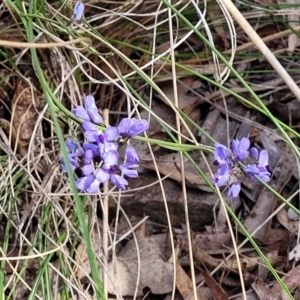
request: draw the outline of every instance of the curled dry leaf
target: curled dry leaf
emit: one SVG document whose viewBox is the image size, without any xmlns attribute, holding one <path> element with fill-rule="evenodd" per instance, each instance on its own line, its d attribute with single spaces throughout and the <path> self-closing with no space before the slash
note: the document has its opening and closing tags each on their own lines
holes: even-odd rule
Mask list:
<svg viewBox="0 0 300 300">
<path fill-rule="evenodd" d="M 35 106 L 35 101 L 36 97 L 35 93 L 31 91 L 30 87 L 22 81 L 18 85 L 15 95 L 12 102 L 12 122 L 15 132 L 16 132 L 15 141 L 17 144 L 19 149 L 25 150 L 28 146 L 33 132 L 37 115 L 37 110 Z"/>
<path fill-rule="evenodd" d="M 138 237 L 138 251 L 140 258 L 140 272 L 138 269 L 138 259 L 137 248 L 134 240 L 130 240 L 115 259 L 112 262 L 108 263 L 107 270 L 108 280 L 107 289 L 110 294 L 117 294 L 123 296 L 133 296 L 138 284 L 137 292 L 137 296 L 142 296 L 144 288 L 148 287 L 153 294 L 165 294 L 171 292 L 173 287 L 173 277 L 174 267 L 172 263 L 166 262 L 162 259 L 163 256 L 160 249 L 160 245 L 154 237 Z M 80 268 L 78 268 L 77 277 L 81 282 L 90 272 L 90 268 L 85 247 L 82 243 L 77 249 L 77 253 L 75 259 Z M 99 239 L 95 238 L 92 240 L 94 248 L 99 248 Z"/>
<path fill-rule="evenodd" d="M 165 294 L 171 292 L 173 287 L 173 275 L 174 265 L 169 262 L 165 262 L 162 258 L 160 247 L 158 243 L 154 237 L 145 237 L 141 238 L 137 238 L 138 244 L 138 250 L 140 258 L 140 275 L 138 269 L 138 258 L 136 246 L 134 240 L 129 241 L 125 248 L 121 251 L 116 260 L 108 264 L 108 269 L 107 269 L 109 281 L 108 282 L 108 291 L 111 295 L 117 293 L 123 296 L 133 296 L 137 287 L 137 296 L 142 296 L 144 288 L 148 287 L 153 294 Z"/>
</svg>

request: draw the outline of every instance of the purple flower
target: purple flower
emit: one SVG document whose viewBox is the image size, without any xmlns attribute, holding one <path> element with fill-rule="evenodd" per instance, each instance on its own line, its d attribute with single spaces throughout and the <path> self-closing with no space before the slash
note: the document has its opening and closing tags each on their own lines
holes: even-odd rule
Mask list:
<svg viewBox="0 0 300 300">
<path fill-rule="evenodd" d="M 78 179 L 77 178 L 76 185 L 77 189 L 81 191 L 84 191 L 88 193 L 97 193 L 99 189 L 99 185 L 100 183 L 93 174 L 88 176 L 82 177 Z"/>
<path fill-rule="evenodd" d="M 133 163 L 126 162 L 119 166 L 119 168 L 123 174 L 130 178 L 137 178 L 138 176 L 138 171 L 133 169 L 138 167 L 138 165 Z"/>
<path fill-rule="evenodd" d="M 241 189 L 241 182 L 238 181 L 234 183 L 230 186 L 228 193 L 228 197 L 232 198 L 236 198 L 239 194 Z"/>
<path fill-rule="evenodd" d="M 79 158 L 83 156 L 84 156 L 85 153 L 82 147 L 72 139 L 68 139 L 66 142 L 66 145 L 70 153 L 69 152 L 68 157 L 71 167 L 71 168 L 73 171 L 77 168 L 79 167 Z M 61 163 L 62 170 L 65 174 L 67 171 L 65 161 Z"/>
<path fill-rule="evenodd" d="M 111 126 L 113 127 L 110 127 L 106 128 L 105 133 L 104 131 L 105 137 L 106 140 L 111 142 L 116 140 L 117 139 L 119 135 L 119 131 L 117 127 Z"/>
<path fill-rule="evenodd" d="M 124 138 L 128 138 L 136 136 L 141 133 L 149 129 L 149 123 L 148 121 L 144 119 L 140 120 L 133 118 L 125 118 L 121 120 L 118 126 L 119 134 L 121 136 Z"/>
<path fill-rule="evenodd" d="M 247 138 L 243 137 L 240 142 L 238 139 L 232 141 L 232 147 L 235 161 L 242 161 L 246 159 L 247 158 L 249 154 L 248 150 L 250 145 L 250 140 Z"/>
<path fill-rule="evenodd" d="M 255 159 L 256 162 L 258 159 L 258 151 L 255 147 L 251 147 L 250 150 L 250 156 L 254 159 Z"/>
<path fill-rule="evenodd" d="M 83 106 L 79 106 L 77 107 L 73 109 L 72 108 L 72 112 L 75 116 L 84 120 L 90 121 L 90 118 L 87 113 Z"/>
<path fill-rule="evenodd" d="M 81 2 L 77 2 L 74 6 L 73 10 L 73 14 L 71 18 L 71 22 L 76 21 L 80 21 L 82 19 L 84 12 L 84 4 Z"/>
<path fill-rule="evenodd" d="M 121 190 L 125 190 L 125 185 L 129 185 L 128 184 L 127 180 L 115 173 L 119 170 L 118 164 L 119 156 L 117 151 L 111 150 L 106 154 L 104 159 L 104 163 L 96 172 L 96 177 L 99 182 L 104 183 L 110 180 L 117 187 Z M 134 175 L 134 171 L 128 169 L 127 175 L 128 174 L 133 176 L 131 177 L 135 177 Z"/>
<path fill-rule="evenodd" d="M 97 137 L 99 138 L 98 145 L 100 153 L 101 158 L 104 159 L 105 155 L 110 151 L 117 151 L 119 146 L 118 143 L 114 142 L 111 142 L 106 139 L 106 135 L 105 134 L 101 134 Z"/>
<path fill-rule="evenodd" d="M 104 122 L 102 117 L 99 113 L 97 107 L 96 108 L 94 97 L 90 95 L 88 95 L 85 99 L 85 104 L 87 109 L 87 113 L 92 122 L 96 124 L 103 124 L 103 122 Z"/>
<path fill-rule="evenodd" d="M 218 169 L 217 173 L 214 177 L 212 181 L 219 187 L 224 186 L 226 186 L 229 178 L 229 166 L 230 165 L 226 164 L 222 166 Z"/>
<path fill-rule="evenodd" d="M 92 155 L 94 160 L 95 157 L 100 155 L 100 153 L 98 145 L 90 143 L 84 143 L 83 145 L 83 149 L 84 149 L 86 153 L 88 150 L 92 151 L 93 154 Z"/>
<path fill-rule="evenodd" d="M 258 159 L 258 167 L 267 170 L 269 169 L 269 163 L 268 165 L 269 156 L 268 151 L 264 149 L 265 150 L 260 151 Z"/>
<path fill-rule="evenodd" d="M 240 140 L 236 139 L 231 142 L 233 155 L 227 147 L 219 143 L 215 143 L 214 159 L 215 157 L 214 165 L 220 166 L 217 172 L 214 176 L 212 182 L 220 187 L 229 184 L 229 179 L 234 177 L 235 179 L 237 174 L 242 175 L 248 175 L 249 178 L 255 181 L 259 180 L 259 179 L 265 182 L 270 182 L 270 175 L 268 161 L 269 159 L 268 150 L 263 150 L 259 153 L 257 149 L 253 147 L 249 150 L 250 144 L 250 140 L 245 137 Z M 239 180 L 231 184 L 228 193 L 228 197 L 236 197 L 239 195 L 241 188 L 241 183 L 244 176 L 238 176 Z M 255 159 L 255 164 L 249 164 L 243 167 L 240 162 L 245 161 L 248 157 L 250 152 L 250 158 Z"/>
<path fill-rule="evenodd" d="M 101 115 L 100 115 L 96 106 L 95 103 L 94 97 L 90 95 L 88 95 L 85 99 L 85 104 L 86 108 L 85 110 L 83 106 L 79 106 L 74 109 L 72 109 L 72 113 L 77 117 L 82 119 L 91 124 L 88 129 L 84 128 L 88 125 L 86 124 L 82 124 L 83 128 L 84 131 L 89 130 L 91 130 L 90 126 L 91 127 L 94 123 L 100 125 L 98 124 L 103 124 L 103 119 Z M 98 133 L 97 127 L 94 125 L 93 127 Z"/>
<path fill-rule="evenodd" d="M 84 132 L 84 136 L 87 141 L 92 142 L 96 142 L 100 139 L 98 137 L 99 133 L 97 128 L 96 125 L 95 125 L 89 121 L 84 121 L 82 124 L 82 125 Z"/>
<path fill-rule="evenodd" d="M 88 176 L 93 174 L 95 170 L 93 165 L 91 164 L 87 164 L 83 166 L 82 169 L 82 173 L 84 176 Z"/>
<path fill-rule="evenodd" d="M 136 151 L 132 146 L 128 145 L 127 145 L 125 150 L 126 158 L 127 162 L 136 163 L 140 162 L 139 161 L 139 157 Z"/>
<path fill-rule="evenodd" d="M 67 146 L 70 152 L 68 155 L 73 171 L 77 168 L 81 170 L 81 177 L 77 178 L 76 185 L 78 190 L 90 193 L 97 193 L 101 184 L 111 181 L 119 190 L 124 190 L 128 184 L 127 180 L 120 175 L 123 175 L 132 178 L 138 177 L 137 169 L 139 161 L 139 157 L 135 149 L 131 145 L 126 145 L 125 152 L 125 161 L 119 164 L 119 145 L 127 144 L 128 138 L 133 137 L 143 132 L 149 128 L 149 123 L 145 120 L 132 119 L 128 118 L 123 119 L 117 127 L 107 127 L 103 133 L 99 130 L 96 124 L 102 124 L 103 120 L 95 104 L 95 100 L 93 96 L 89 95 L 85 99 L 85 107 L 79 106 L 72 110 L 73 114 L 83 120 L 82 125 L 84 136 L 88 143 L 84 143 L 82 147 L 72 140 L 67 141 Z M 63 170 L 66 169 L 64 164 L 62 164 Z"/>
<path fill-rule="evenodd" d="M 146 120 L 145 119 L 141 120 L 135 119 L 131 119 L 130 129 L 129 132 L 129 136 L 132 137 L 136 136 L 141 133 L 147 130 L 148 130 L 149 126 L 149 122 Z"/>
<path fill-rule="evenodd" d="M 66 141 L 66 145 L 70 153 L 75 153 L 79 156 L 82 156 L 84 153 L 84 151 L 79 143 L 77 143 L 72 139 L 71 138 Z"/>
<path fill-rule="evenodd" d="M 215 143 L 214 148 L 215 146 L 214 159 L 215 157 L 214 165 L 222 166 L 227 164 L 231 164 L 229 157 L 233 156 L 232 155 L 231 151 L 225 146 L 221 144 L 217 143 Z"/>
<path fill-rule="evenodd" d="M 118 165 L 119 157 L 118 152 L 114 150 L 109 150 L 105 155 L 103 159 L 104 161 L 103 166 L 102 164 L 101 168 L 108 173 L 115 172 L 116 170 L 116 166 Z"/>
<path fill-rule="evenodd" d="M 125 185 L 128 185 L 128 181 L 122 177 L 116 174 L 112 174 L 114 175 L 111 175 L 111 180 L 114 185 L 121 190 L 125 190 L 126 189 Z"/>
<path fill-rule="evenodd" d="M 95 156 L 95 152 L 92 150 L 86 150 L 84 154 L 84 159 L 83 157 L 84 164 L 90 164 L 91 162 Z"/>
<path fill-rule="evenodd" d="M 265 182 L 269 182 L 270 180 L 270 173 L 264 169 L 259 168 L 257 165 L 253 164 L 252 165 L 248 165 L 243 168 L 244 172 L 247 173 L 252 180 L 257 181 L 257 178 L 254 176 L 256 176 Z"/>
</svg>

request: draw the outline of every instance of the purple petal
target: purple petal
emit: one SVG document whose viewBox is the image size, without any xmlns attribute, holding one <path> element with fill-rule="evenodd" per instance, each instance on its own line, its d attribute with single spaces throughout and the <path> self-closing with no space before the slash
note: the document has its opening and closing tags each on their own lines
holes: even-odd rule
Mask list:
<svg viewBox="0 0 300 300">
<path fill-rule="evenodd" d="M 96 171 L 95 177 L 96 175 L 97 180 L 101 183 L 103 183 L 107 182 L 110 178 L 111 175 L 106 172 L 100 168 Z"/>
<path fill-rule="evenodd" d="M 128 184 L 127 180 L 120 176 L 116 174 L 112 174 L 114 175 L 111 175 L 111 182 L 117 187 L 121 190 L 125 190 L 126 189 L 125 185 L 129 185 Z"/>
<path fill-rule="evenodd" d="M 241 184 L 240 182 L 237 182 L 233 183 L 229 189 L 228 193 L 228 197 L 235 198 L 239 195 L 241 188 Z"/>
<path fill-rule="evenodd" d="M 219 187 L 227 185 L 227 184 L 229 177 L 229 167 L 227 164 L 218 169 L 217 173 L 214 177 L 212 181 Z"/>
<path fill-rule="evenodd" d="M 92 121 L 97 124 L 103 124 L 104 122 L 104 121 L 101 115 L 99 114 L 97 108 L 96 110 L 88 109 L 87 108 L 87 113 Z"/>
<path fill-rule="evenodd" d="M 79 163 L 77 159 L 77 155 L 74 153 L 70 153 L 69 155 L 68 153 L 68 158 L 70 163 L 71 169 L 74 171 L 78 166 L 79 168 Z M 64 162 L 64 158 L 61 159 L 63 160 L 61 164 L 62 170 L 65 174 L 67 172 L 65 160 Z"/>
<path fill-rule="evenodd" d="M 119 131 L 117 127 L 111 126 L 113 127 L 110 127 L 106 128 L 105 133 L 104 131 L 105 137 L 105 139 L 110 142 L 115 141 L 119 135 Z"/>
<path fill-rule="evenodd" d="M 229 148 L 224 145 L 219 143 L 215 143 L 214 146 L 216 152 L 217 148 L 223 148 L 224 156 L 229 158 L 233 155 L 232 154 Z"/>
<path fill-rule="evenodd" d="M 78 21 L 82 19 L 84 12 L 84 4 L 81 2 L 77 2 L 74 7 L 73 10 L 72 21 Z"/>
<path fill-rule="evenodd" d="M 98 142 L 98 145 L 100 153 L 101 158 L 103 159 L 108 152 L 111 151 L 117 151 L 119 146 L 118 143 L 112 142 L 108 142 L 104 137 L 104 141 L 101 143 L 102 142 Z M 98 136 L 101 138 L 103 135 Z"/>
<path fill-rule="evenodd" d="M 133 137 L 147 130 L 148 130 L 149 126 L 149 122 L 146 120 L 145 119 L 141 120 L 135 119 L 131 119 L 131 124 L 129 134 L 130 137 Z"/>
<path fill-rule="evenodd" d="M 82 177 L 78 179 L 77 178 L 76 185 L 77 189 L 81 191 L 85 191 L 92 183 L 94 181 L 95 177 L 94 175 L 89 175 L 91 176 Z"/>
<path fill-rule="evenodd" d="M 239 149 L 241 151 L 248 151 L 248 150 L 250 146 L 250 140 L 247 138 L 245 137 L 244 136 L 240 142 Z"/>
<path fill-rule="evenodd" d="M 139 167 L 139 165 L 134 163 L 129 162 L 125 162 L 121 165 L 124 167 L 128 169 L 131 169 Z"/>
<path fill-rule="evenodd" d="M 247 165 L 243 168 L 244 172 L 250 174 L 254 175 L 258 175 L 261 172 L 258 167 L 254 164 L 250 165 L 251 164 Z"/>
<path fill-rule="evenodd" d="M 84 176 L 88 176 L 94 173 L 94 166 L 91 164 L 89 164 L 82 167 L 82 173 Z"/>
<path fill-rule="evenodd" d="M 261 180 L 265 182 L 269 182 L 270 180 L 270 175 L 272 175 L 268 172 L 261 172 L 261 173 L 257 175 Z"/>
<path fill-rule="evenodd" d="M 74 109 L 72 109 L 72 113 L 77 117 L 87 121 L 90 121 L 90 117 L 88 115 L 86 111 L 82 106 L 79 106 Z"/>
<path fill-rule="evenodd" d="M 85 139 L 90 142 L 97 142 L 98 140 L 98 131 L 92 130 L 88 131 L 85 131 L 84 134 Z"/>
<path fill-rule="evenodd" d="M 106 167 L 115 166 L 118 164 L 119 158 L 118 152 L 113 150 L 111 150 L 107 152 L 104 158 L 104 163 Z"/>
<path fill-rule="evenodd" d="M 234 155 L 238 150 L 238 149 L 240 142 L 237 138 L 236 140 L 233 139 L 231 144 L 233 151 Z"/>
<path fill-rule="evenodd" d="M 85 151 L 88 151 L 89 150 L 93 152 L 93 157 L 97 156 L 98 154 L 99 156 L 99 149 L 98 145 L 93 144 L 89 143 L 85 143 L 84 145 L 83 143 L 83 147 Z"/>
<path fill-rule="evenodd" d="M 247 138 L 243 137 L 241 141 L 240 141 L 237 139 L 232 141 L 232 147 L 236 162 L 237 161 L 241 161 L 245 160 L 248 156 L 249 154 L 248 150 L 250 145 L 250 140 Z"/>
<path fill-rule="evenodd" d="M 266 167 L 268 166 L 269 156 L 268 151 L 264 149 L 265 150 L 260 151 L 258 160 L 258 164 L 259 168 L 260 166 L 262 167 Z"/>
<path fill-rule="evenodd" d="M 255 147 L 251 147 L 250 150 L 250 155 L 253 159 L 258 160 L 258 151 Z"/>
<path fill-rule="evenodd" d="M 82 127 L 84 131 L 89 131 L 93 130 L 97 131 L 97 129 L 96 125 L 92 123 L 89 121 L 85 121 L 83 122 L 82 123 Z"/>
<path fill-rule="evenodd" d="M 103 122 L 104 122 L 102 117 L 99 113 L 97 107 L 96 107 L 94 98 L 92 95 L 88 95 L 85 99 L 85 104 L 87 108 L 87 113 L 90 118 L 94 123 L 99 124 L 103 124 Z"/>
<path fill-rule="evenodd" d="M 86 150 L 84 156 L 84 164 L 90 164 L 95 155 L 94 156 L 94 152 L 91 150 Z"/>
<path fill-rule="evenodd" d="M 127 146 L 125 150 L 126 157 L 126 161 L 128 162 L 137 163 L 139 162 L 139 157 L 136 151 L 132 146 L 128 145 Z"/>
<path fill-rule="evenodd" d="M 270 180 L 270 176 L 271 174 L 267 171 L 265 167 L 260 167 L 259 169 L 256 165 L 252 164 L 254 165 L 248 165 L 243 168 L 244 172 L 247 173 L 252 180 L 257 181 L 257 178 L 254 176 L 256 176 L 265 182 L 269 182 Z"/>
<path fill-rule="evenodd" d="M 85 106 L 89 109 L 97 109 L 97 108 L 95 104 L 95 100 L 93 96 L 91 95 L 89 95 L 85 97 Z"/>
<path fill-rule="evenodd" d="M 125 167 L 122 165 L 118 168 L 120 168 L 121 172 L 125 175 L 130 178 L 136 178 L 138 177 L 138 173 L 137 170 L 135 170 L 129 169 Z"/>
<path fill-rule="evenodd" d="M 98 131 L 96 126 L 92 123 L 88 121 L 84 121 L 82 124 L 83 129 L 84 131 L 84 135 L 85 139 L 89 141 L 90 142 L 97 142 L 98 140 Z"/>
<path fill-rule="evenodd" d="M 125 118 L 121 120 L 118 126 L 119 131 L 120 135 L 127 136 L 129 135 L 130 126 L 131 124 L 131 120 L 129 118 Z"/>
<path fill-rule="evenodd" d="M 224 165 L 231 164 L 231 162 L 229 158 L 228 157 L 229 152 L 231 157 L 231 153 L 230 150 L 226 147 L 220 144 L 219 145 L 221 146 L 216 147 L 215 145 L 214 159 L 215 157 L 214 165 L 222 166 Z M 227 156 L 226 154 L 227 152 Z"/>
<path fill-rule="evenodd" d="M 100 183 L 96 178 L 86 190 L 87 193 L 95 194 L 96 193 L 99 191 L 99 187 Z"/>
<path fill-rule="evenodd" d="M 75 151 L 78 147 L 78 145 L 74 140 L 70 138 L 70 140 L 69 138 L 66 142 L 66 145 L 69 151 L 71 152 L 75 152 Z"/>
</svg>

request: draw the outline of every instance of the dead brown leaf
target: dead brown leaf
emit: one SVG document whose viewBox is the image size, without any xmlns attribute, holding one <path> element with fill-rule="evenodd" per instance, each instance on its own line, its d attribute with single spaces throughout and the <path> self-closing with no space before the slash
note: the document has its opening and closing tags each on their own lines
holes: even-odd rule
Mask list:
<svg viewBox="0 0 300 300">
<path fill-rule="evenodd" d="M 174 267 L 172 263 L 163 261 L 160 247 L 155 238 L 151 237 L 145 237 L 143 238 L 137 238 L 138 242 L 138 250 L 140 258 L 140 274 L 138 268 L 138 258 L 136 246 L 134 240 L 129 241 L 127 245 L 122 250 L 116 259 L 110 263 L 108 265 L 107 273 L 109 278 L 108 287 L 108 292 L 115 295 L 117 291 L 121 296 L 133 296 L 137 285 L 137 295 L 142 297 L 144 288 L 148 287 L 153 294 L 165 294 L 171 292 L 173 287 L 173 273 Z"/>
<path fill-rule="evenodd" d="M 285 284 L 287 288 L 290 292 L 294 291 L 296 288 L 300 286 L 300 265 L 297 266 L 289 271 L 282 279 Z M 280 285 L 278 283 L 274 285 L 271 290 L 274 295 L 281 295 L 281 297 L 285 299 L 285 294 Z M 282 299 L 280 298 L 274 298 L 277 299 Z"/>
<path fill-rule="evenodd" d="M 277 297 L 279 296 L 277 293 L 277 295 L 273 293 L 263 280 L 259 279 L 257 279 L 252 285 L 252 287 L 255 291 L 260 300 L 277 300 L 281 299 Z"/>
<path fill-rule="evenodd" d="M 36 105 L 35 101 L 36 97 L 35 93 L 31 91 L 30 87 L 21 80 L 19 84 L 18 84 L 16 92 L 12 102 L 12 123 L 16 134 L 15 138 L 15 142 L 17 143 L 19 149 L 26 150 L 29 144 L 33 131 L 38 112 L 35 106 Z"/>
<path fill-rule="evenodd" d="M 182 176 L 180 168 L 180 153 L 174 153 L 172 154 L 167 154 L 157 158 L 156 162 L 159 172 L 164 175 L 170 175 L 170 178 L 178 182 L 182 182 Z M 184 158 L 185 168 L 185 176 L 186 184 L 191 187 L 200 189 L 204 191 L 211 192 L 211 189 L 204 180 L 197 172 L 196 169 L 191 166 L 190 161 L 186 158 Z M 148 161 L 143 164 L 146 168 L 153 170 L 157 170 L 155 164 L 151 161 Z"/>
<path fill-rule="evenodd" d="M 194 108 L 200 104 L 206 102 L 198 96 L 188 94 L 190 90 L 191 92 L 193 87 L 194 82 L 194 78 L 192 77 L 186 77 L 182 79 L 181 78 L 181 83 L 178 84 L 177 88 L 179 105 L 179 109 L 188 114 L 192 111 L 194 110 Z M 165 82 L 163 86 L 161 88 L 164 93 L 167 97 L 172 103 L 175 103 L 174 92 L 173 81 L 168 81 L 170 82 Z M 162 96 L 158 95 L 159 98 L 167 105 L 169 105 Z"/>
<path fill-rule="evenodd" d="M 197 267 L 200 271 L 204 277 L 207 285 L 209 287 L 214 300 L 224 300 L 228 299 L 228 297 L 226 293 L 223 289 L 215 280 L 212 276 L 203 269 L 199 267 Z"/>
<path fill-rule="evenodd" d="M 295 234 L 299 233 L 298 232 L 299 225 L 299 221 L 293 221 L 288 219 L 287 211 L 284 208 L 277 213 L 277 219 L 280 224 L 287 229 L 290 233 Z"/>
<path fill-rule="evenodd" d="M 210 255 L 205 251 L 197 246 L 198 245 L 194 245 L 193 248 L 193 254 L 196 259 L 200 262 L 212 268 L 215 268 L 221 266 L 221 269 L 223 269 L 236 273 L 238 273 L 238 264 L 236 259 L 229 259 L 227 260 L 215 258 Z M 262 261 L 260 257 L 250 257 L 240 256 L 239 259 L 240 263 L 244 266 L 245 266 L 245 270 L 250 271 L 257 267 L 258 264 L 262 264 Z M 278 257 L 270 257 L 270 258 L 269 262 L 273 265 L 279 262 L 283 262 L 286 258 L 277 256 Z"/>
<path fill-rule="evenodd" d="M 179 261 L 177 258 L 176 263 L 176 286 L 178 289 L 183 298 L 183 299 L 187 299 L 191 300 L 194 299 L 193 294 L 193 285 L 191 280 L 181 266 Z M 207 300 L 206 296 L 202 294 L 198 289 L 197 292 L 197 299 L 202 300 Z"/>
</svg>

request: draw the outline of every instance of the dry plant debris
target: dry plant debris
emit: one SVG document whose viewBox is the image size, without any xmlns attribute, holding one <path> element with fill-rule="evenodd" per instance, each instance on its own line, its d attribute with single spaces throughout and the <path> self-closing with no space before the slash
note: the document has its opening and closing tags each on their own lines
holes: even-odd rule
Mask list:
<svg viewBox="0 0 300 300">
<path fill-rule="evenodd" d="M 174 34 L 181 43 L 175 50 L 176 65 L 175 74 L 169 59 L 170 39 L 167 25 L 168 11 L 155 1 L 91 1 L 85 3 L 85 13 L 82 23 L 73 13 L 73 20 L 78 22 L 65 26 L 72 16 L 72 1 L 67 1 L 62 7 L 53 1 L 47 1 L 40 13 L 48 17 L 42 32 L 34 19 L 37 43 L 53 43 L 52 35 L 62 40 L 83 35 L 89 36 L 93 50 L 50 47 L 36 51 L 51 91 L 68 110 L 83 104 L 84 96 L 93 93 L 98 110 L 109 108 L 111 125 L 117 124 L 128 111 L 137 117 L 148 119 L 148 110 L 138 106 L 138 100 L 128 93 L 118 76 L 123 75 L 142 99 L 151 106 L 149 137 L 172 142 L 159 121 L 164 121 L 169 127 L 176 128 L 176 116 L 174 88 L 172 75 L 176 75 L 178 104 L 179 108 L 218 142 L 225 145 L 231 140 L 247 136 L 255 147 L 269 150 L 272 175 L 270 185 L 280 194 L 288 198 L 298 187 L 299 177 L 298 160 L 268 117 L 251 107 L 256 102 L 239 80 L 232 76 L 224 83 L 226 91 L 196 75 L 205 75 L 212 81 L 216 66 L 206 45 L 194 33 L 185 39 L 188 28 L 180 20 L 174 21 Z M 287 299 L 249 243 L 239 249 L 240 257 L 224 258 L 232 253 L 232 241 L 224 215 L 218 199 L 186 158 L 181 168 L 179 153 L 137 141 L 132 141 L 142 161 L 141 176 L 134 182 L 128 181 L 131 189 L 118 200 L 115 193 L 110 193 L 110 218 L 115 218 L 120 208 L 130 217 L 148 215 L 150 219 L 147 235 L 137 237 L 137 245 L 132 237 L 118 245 L 119 250 L 108 263 L 106 272 L 109 276 L 108 291 L 115 300 L 118 289 L 119 295 L 132 297 L 137 289 L 137 297 L 144 297 L 146 289 L 151 292 L 150 297 L 170 298 L 174 283 L 174 266 L 170 255 L 164 257 L 161 248 L 165 247 L 167 219 L 166 207 L 169 213 L 171 225 L 176 236 L 172 242 L 183 246 L 176 260 L 176 285 L 179 299 L 192 299 L 193 291 L 188 255 L 194 255 L 197 283 L 204 285 L 197 289 L 198 299 L 239 299 L 237 295 L 241 292 L 237 270 L 237 258 L 242 264 L 243 275 L 249 299 Z M 1 232 L 5 232 L 10 223 L 8 238 L 2 233 L 0 245 L 9 257 L 27 256 L 36 247 L 42 256 L 23 264 L 23 260 L 7 261 L 4 265 L 6 286 L 5 295 L 19 299 L 28 297 L 30 290 L 38 280 L 40 267 L 45 260 L 44 255 L 53 245 L 44 248 L 44 241 L 56 241 L 70 230 L 64 251 L 57 250 L 47 267 L 52 268 L 51 275 L 59 279 L 53 294 L 60 294 L 62 286 L 70 297 L 92 298 L 89 287 L 90 272 L 85 245 L 80 239 L 72 193 L 68 179 L 62 176 L 58 161 L 61 157 L 57 135 L 45 106 L 45 96 L 34 70 L 30 50 L 9 46 L 0 51 L 0 172 Z M 289 219 L 287 210 L 277 196 L 259 183 L 244 179 L 241 192 L 236 202 L 224 197 L 249 232 L 257 231 L 253 236 L 296 300 L 299 295 L 299 220 Z M 236 25 L 237 49 L 234 65 L 252 89 L 279 120 L 298 130 L 300 118 L 300 103 L 290 92 L 280 77 L 272 71 L 269 64 L 253 45 L 240 27 Z M 267 6 L 263 3 L 240 3 L 241 10 L 296 82 L 300 79 L 298 70 L 299 38 L 287 30 L 286 23 L 299 32 L 298 8 L 287 10 L 284 6 L 288 4 L 298 5 L 297 1 L 280 2 L 270 1 Z M 23 42 L 29 41 L 20 18 L 12 9 L 7 0 L 0 3 L 0 41 Z M 230 50 L 230 34 L 222 12 L 216 3 L 209 3 L 206 17 L 216 48 L 226 55 Z M 101 196 L 84 198 L 84 212 L 91 223 L 94 249 L 100 260 L 102 243 L 98 218 L 102 217 Z M 197 130 L 196 126 L 185 120 L 180 126 L 182 140 L 186 145 L 197 141 L 213 147 L 213 142 Z M 75 123 L 58 112 L 59 123 L 65 137 L 70 135 L 82 142 L 82 137 Z M 184 199 L 182 191 L 183 167 L 184 172 L 193 245 L 192 254 L 187 246 L 188 233 L 185 227 Z M 161 91 L 155 90 L 120 56 L 116 54 L 115 48 L 145 71 Z M 211 176 L 206 161 L 213 162 L 213 155 L 202 156 L 199 151 L 191 151 L 190 155 L 206 175 Z M 200 18 L 191 2 L 176 3 L 193 23 Z M 238 245 L 246 238 L 232 220 Z M 90 33 L 88 25 L 105 37 L 105 42 Z M 246 97 L 248 103 L 239 101 L 230 92 Z M 163 58 L 154 62 L 152 51 L 159 55 L 166 52 Z M 288 200 L 299 209 L 298 200 L 295 195 Z M 36 297 L 43 300 L 41 289 L 37 289 Z M 167 177 L 159 184 L 157 173 Z M 221 62 L 218 67 L 221 72 L 226 68 Z M 180 67 L 180 64 L 191 69 L 194 73 Z M 200 25 L 200 31 L 205 34 L 205 28 Z M 299 141 L 293 137 L 295 143 L 299 148 Z"/>
</svg>

